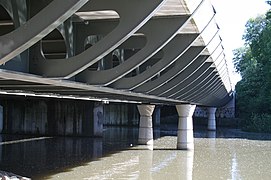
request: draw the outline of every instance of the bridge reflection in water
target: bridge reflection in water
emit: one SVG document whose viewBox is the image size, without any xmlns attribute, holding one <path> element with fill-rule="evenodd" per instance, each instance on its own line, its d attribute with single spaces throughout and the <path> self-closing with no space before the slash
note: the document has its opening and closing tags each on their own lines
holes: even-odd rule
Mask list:
<svg viewBox="0 0 271 180">
<path fill-rule="evenodd" d="M 144 146 L 137 145 L 138 128 L 106 128 L 104 132 L 104 137 L 99 139 L 80 137 L 45 137 L 33 138 L 25 136 L 12 136 L 2 135 L 2 141 L 0 147 L 0 169 L 36 179 L 269 179 L 271 176 L 270 168 L 271 146 L 271 135 L 245 133 L 235 130 L 218 131 L 216 134 L 210 134 L 206 131 L 196 130 L 194 134 L 195 138 L 195 151 L 184 151 L 176 150 L 176 131 L 172 131 L 154 130 L 154 140 L 153 150 L 149 150 Z"/>
</svg>

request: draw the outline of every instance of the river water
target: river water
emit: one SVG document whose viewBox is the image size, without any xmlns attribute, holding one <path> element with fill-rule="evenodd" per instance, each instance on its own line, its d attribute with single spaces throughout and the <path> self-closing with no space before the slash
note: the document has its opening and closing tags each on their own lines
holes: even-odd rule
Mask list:
<svg viewBox="0 0 271 180">
<path fill-rule="evenodd" d="M 262 179 L 271 180 L 271 134 L 245 133 L 237 129 L 218 129 L 217 132 L 209 132 L 204 129 L 195 129 L 194 133 L 195 141 L 195 149 L 192 151 L 186 151 L 176 150 L 177 136 L 176 128 L 170 128 L 174 130 L 154 129 L 154 136 L 155 139 L 153 147 L 141 146 L 137 145 L 138 128 L 127 128 L 105 127 L 103 138 L 71 137 L 39 137 L 2 135 L 0 139 L 0 170 L 6 171 L 35 179 L 81 179 L 85 180 L 118 179 L 168 180 L 183 179 L 191 180 L 194 179 L 246 179 Z"/>
</svg>

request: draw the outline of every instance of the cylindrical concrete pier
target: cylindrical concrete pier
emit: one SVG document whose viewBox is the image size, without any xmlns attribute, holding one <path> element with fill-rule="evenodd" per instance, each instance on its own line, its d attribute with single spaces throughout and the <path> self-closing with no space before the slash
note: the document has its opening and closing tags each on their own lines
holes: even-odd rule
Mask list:
<svg viewBox="0 0 271 180">
<path fill-rule="evenodd" d="M 149 145 L 153 144 L 153 133 L 152 118 L 152 114 L 154 110 L 155 106 L 156 105 L 138 105 L 137 107 L 139 111 L 140 115 L 139 131 L 139 135 L 138 142 L 140 144 L 147 145 Z"/>
<path fill-rule="evenodd" d="M 177 149 L 187 150 L 191 150 L 194 149 L 194 145 L 193 128 L 193 122 L 192 118 L 196 105 L 184 104 L 180 105 L 176 105 L 176 107 L 179 117 L 178 130 L 177 145 Z"/>
<path fill-rule="evenodd" d="M 209 107 L 208 110 L 208 130 L 213 131 L 217 130 L 216 129 L 216 120 L 215 113 L 217 108 L 213 107 Z"/>
</svg>

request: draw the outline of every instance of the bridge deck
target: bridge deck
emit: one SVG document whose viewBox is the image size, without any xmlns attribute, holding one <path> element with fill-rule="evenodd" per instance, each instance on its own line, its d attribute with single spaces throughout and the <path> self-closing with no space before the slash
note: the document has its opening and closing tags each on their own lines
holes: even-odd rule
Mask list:
<svg viewBox="0 0 271 180">
<path fill-rule="evenodd" d="M 232 89 L 226 62 L 220 37 L 218 33 L 219 28 L 214 18 L 216 12 L 207 0 L 190 1 L 186 0 L 165 0 L 139 1 L 113 0 L 109 1 L 103 0 L 70 0 L 69 2 L 58 0 L 38 2 L 30 1 L 29 4 L 22 2 L 11 3 L 11 1 L 0 0 L 0 6 L 3 10 L 0 17 L 0 94 L 10 94 L 93 100 L 114 101 L 162 104 L 172 104 L 189 103 L 210 106 L 221 106 L 227 103 L 232 97 Z M 29 13 L 31 18 L 27 19 Z"/>
</svg>

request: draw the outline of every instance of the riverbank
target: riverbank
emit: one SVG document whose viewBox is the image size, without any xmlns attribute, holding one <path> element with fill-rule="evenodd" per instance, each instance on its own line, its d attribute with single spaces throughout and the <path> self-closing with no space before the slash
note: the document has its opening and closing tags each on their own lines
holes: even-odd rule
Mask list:
<svg viewBox="0 0 271 180">
<path fill-rule="evenodd" d="M 240 128 L 240 121 L 242 121 L 238 118 L 218 118 L 217 117 L 216 122 L 217 127 L 237 128 Z M 169 116 L 161 117 L 161 125 L 166 124 L 178 124 L 178 115 L 171 115 L 173 116 Z M 193 125 L 196 126 L 206 126 L 207 128 L 208 122 L 208 118 L 206 117 L 193 117 Z"/>
</svg>

